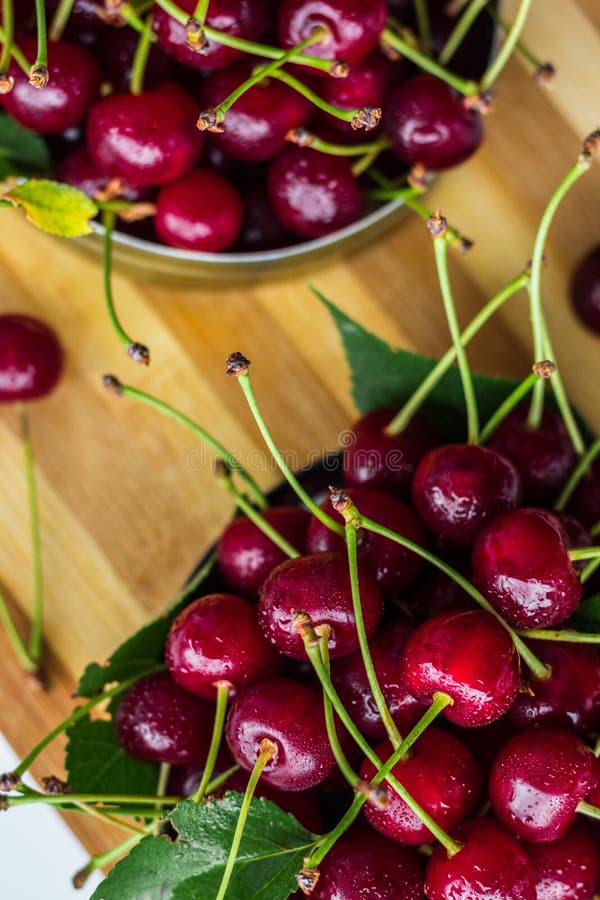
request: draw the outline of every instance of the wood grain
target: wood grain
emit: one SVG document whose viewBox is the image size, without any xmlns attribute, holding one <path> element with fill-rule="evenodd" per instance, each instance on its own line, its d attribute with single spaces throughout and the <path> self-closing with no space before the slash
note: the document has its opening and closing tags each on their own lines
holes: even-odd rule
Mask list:
<svg viewBox="0 0 600 900">
<path fill-rule="evenodd" d="M 71 709 L 74 683 L 87 660 L 103 660 L 121 639 L 163 607 L 228 518 L 232 505 L 213 483 L 209 460 L 201 464 L 197 445 L 181 429 L 147 409 L 104 395 L 99 381 L 103 372 L 112 371 L 192 414 L 244 457 L 261 444 L 238 387 L 224 377 L 224 359 L 237 348 L 253 360 L 254 381 L 264 412 L 281 447 L 305 462 L 310 452 L 335 448 L 338 434 L 353 414 L 341 344 L 326 313 L 315 301 L 303 276 L 230 290 L 184 290 L 138 284 L 119 274 L 114 287 L 127 328 L 153 348 L 153 366 L 141 372 L 126 360 L 109 327 L 103 307 L 99 266 L 68 243 L 39 234 L 16 213 L 1 211 L 0 224 L 1 310 L 22 310 L 49 320 L 61 334 L 68 354 L 67 378 L 54 396 L 30 410 L 40 485 L 47 603 L 46 634 L 50 688 L 46 696 L 27 692 L 3 633 L 0 638 L 3 701 L 0 711 L 0 728 L 21 755 Z M 554 61 L 560 75 L 551 93 L 534 86 L 524 62 L 512 60 L 498 87 L 496 111 L 486 122 L 486 143 L 474 160 L 437 181 L 431 201 L 478 243 L 467 257 L 452 256 L 452 270 L 461 319 L 465 322 L 500 285 L 515 275 L 529 258 L 536 224 L 546 201 L 577 155 L 580 138 L 598 124 L 600 113 L 595 68 L 600 55 L 600 18 L 596 0 L 558 0 L 534 5 L 526 39 L 541 57 Z M 437 355 L 449 344 L 425 225 L 412 217 L 376 245 L 310 273 L 313 283 L 349 313 L 394 344 Z M 596 165 L 566 200 L 550 236 L 544 294 L 564 376 L 584 415 L 599 430 L 600 344 L 574 320 L 567 302 L 567 283 L 572 266 L 588 247 L 599 240 L 600 165 Z M 24 482 L 16 416 L 7 407 L 0 413 L 0 581 L 22 626 L 30 612 L 31 578 Z M 524 375 L 532 361 L 525 297 L 513 299 L 494 326 L 475 341 L 469 354 L 474 367 L 491 372 Z M 114 835 L 79 816 L 75 827 L 92 853 L 106 847 Z M 62 773 L 62 743 L 59 739 L 34 767 L 35 774 Z M 265 487 L 277 481 L 276 473 L 266 465 L 256 476 Z"/>
</svg>

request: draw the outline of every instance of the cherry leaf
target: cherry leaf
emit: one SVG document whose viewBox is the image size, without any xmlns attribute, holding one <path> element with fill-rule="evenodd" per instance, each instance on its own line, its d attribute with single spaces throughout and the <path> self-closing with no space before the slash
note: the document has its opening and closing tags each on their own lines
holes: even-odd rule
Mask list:
<svg viewBox="0 0 600 900">
<path fill-rule="evenodd" d="M 12 176 L 46 175 L 51 170 L 51 159 L 46 143 L 40 135 L 24 128 L 8 115 L 2 114 L 0 118 L 0 180 Z"/>
<path fill-rule="evenodd" d="M 3 197 L 17 207 L 23 208 L 28 219 L 40 229 L 52 234 L 67 237 L 75 237 L 87 234 L 92 231 L 90 220 L 98 214 L 98 206 L 82 192 L 69 185 L 45 179 L 32 179 L 16 185 L 4 193 Z"/>
<path fill-rule="evenodd" d="M 68 782 L 76 793 L 125 794 L 155 794 L 158 778 L 158 765 L 137 760 L 127 755 L 118 743 L 114 727 L 112 721 L 93 721 L 85 717 L 72 725 L 67 732 L 68 741 L 65 764 L 68 775 Z"/>
<path fill-rule="evenodd" d="M 600 593 L 582 600 L 575 612 L 568 622 L 568 626 L 578 631 L 592 634 L 596 634 L 600 633 Z"/>
</svg>

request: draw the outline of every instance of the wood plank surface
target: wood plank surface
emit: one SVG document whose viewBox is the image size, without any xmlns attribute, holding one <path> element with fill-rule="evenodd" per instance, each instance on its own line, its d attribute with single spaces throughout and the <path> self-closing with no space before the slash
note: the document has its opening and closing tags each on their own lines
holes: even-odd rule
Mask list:
<svg viewBox="0 0 600 900">
<path fill-rule="evenodd" d="M 242 350 L 253 362 L 254 383 L 266 417 L 281 447 L 305 462 L 310 452 L 335 448 L 339 431 L 348 425 L 353 413 L 342 350 L 330 319 L 310 293 L 305 275 L 230 289 L 185 289 L 137 283 L 118 273 L 114 288 L 127 328 L 152 346 L 153 366 L 143 371 L 127 361 L 112 333 L 103 307 L 99 264 L 72 245 L 36 232 L 17 212 L 2 211 L 0 218 L 0 311 L 24 311 L 48 320 L 60 333 L 68 354 L 67 376 L 55 395 L 30 410 L 40 489 L 47 613 L 45 625 L 50 691 L 42 696 L 27 691 L 4 634 L 0 633 L 1 706 L 0 729 L 21 755 L 70 710 L 73 686 L 86 661 L 104 659 L 123 638 L 163 608 L 231 513 L 231 501 L 214 485 L 210 465 L 188 434 L 145 408 L 107 396 L 99 385 L 102 372 L 111 371 L 189 412 L 243 458 L 261 444 L 238 387 L 224 376 L 224 360 L 231 350 Z M 486 142 L 475 158 L 437 181 L 431 201 L 477 243 L 465 258 L 452 254 L 452 270 L 461 320 L 465 323 L 491 294 L 521 269 L 530 255 L 534 231 L 545 202 L 576 156 L 580 139 L 600 123 L 600 94 L 596 72 L 600 51 L 600 16 L 598 0 L 542 0 L 533 6 L 525 37 L 538 54 L 556 63 L 559 77 L 550 93 L 533 84 L 526 64 L 514 58 L 498 85 L 496 110 L 486 121 Z M 430 241 L 423 222 L 411 217 L 376 244 L 310 272 L 311 282 L 348 312 L 395 345 L 439 355 L 449 341 L 438 292 Z M 550 236 L 543 287 L 552 330 L 567 385 L 590 423 L 599 430 L 600 343 L 577 323 L 567 304 L 567 282 L 575 261 L 600 238 L 600 167 L 597 163 L 566 200 Z M 30 613 L 31 581 L 25 490 L 16 413 L 0 409 L 0 581 L 22 626 Z M 472 366 L 488 372 L 525 375 L 532 360 L 525 295 L 511 301 L 495 324 L 472 344 Z M 109 831 L 79 816 L 74 827 L 92 853 L 109 846 Z M 58 740 L 34 767 L 35 774 L 61 773 L 63 742 Z M 256 477 L 266 487 L 278 479 L 266 464 Z M 517 4 L 509 0 L 507 18 Z"/>
</svg>

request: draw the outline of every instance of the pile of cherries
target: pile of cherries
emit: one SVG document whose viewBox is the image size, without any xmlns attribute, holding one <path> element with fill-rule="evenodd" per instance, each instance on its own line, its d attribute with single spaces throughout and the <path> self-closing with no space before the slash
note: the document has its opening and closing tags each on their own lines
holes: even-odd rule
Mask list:
<svg viewBox="0 0 600 900">
<path fill-rule="evenodd" d="M 143 238 L 192 251 L 252 251 L 272 249 L 329 234 L 359 219 L 369 207 L 368 193 L 374 182 L 353 168 L 354 157 L 317 151 L 310 146 L 314 139 L 345 150 L 361 142 L 369 146 L 386 137 L 376 163 L 387 176 L 397 178 L 416 165 L 422 182 L 428 171 L 444 169 L 462 162 L 475 151 L 482 139 L 481 113 L 446 83 L 384 53 L 379 42 L 390 16 L 413 28 L 413 4 L 404 0 L 324 0 L 317 5 L 311 0 L 242 0 L 210 0 L 204 26 L 256 46 L 254 56 L 218 42 L 212 35 L 204 44 L 158 3 L 151 8 L 153 41 L 140 85 L 133 94 L 129 87 L 140 35 L 120 14 L 120 3 L 75 0 L 61 39 L 47 41 L 48 84 L 34 86 L 14 58 L 3 80 L 2 108 L 21 125 L 47 137 L 56 165 L 56 177 L 100 201 L 151 204 L 154 214 L 140 222 L 122 222 L 119 227 Z M 260 47 L 290 49 L 320 30 L 321 39 L 301 52 L 326 63 L 321 69 L 293 62 L 241 93 L 220 122 L 213 111 L 269 60 L 260 56 Z M 493 21 L 483 12 L 451 61 L 452 70 L 464 78 L 480 77 L 489 52 Z M 34 2 L 17 3 L 16 45 L 31 65 L 37 57 Z M 457 21 L 445 13 L 446 2 L 430 0 L 432 54 L 438 53 Z M 197 0 L 179 0 L 178 10 L 192 17 Z M 307 90 L 327 104 L 324 110 L 304 95 Z M 47 0 L 49 19 L 58 0 Z M 340 119 L 326 110 L 332 108 L 347 115 Z"/>
<path fill-rule="evenodd" d="M 513 636 L 492 612 L 480 607 L 462 586 L 408 548 L 366 528 L 358 530 L 357 551 L 361 607 L 375 671 L 396 729 L 406 736 L 440 693 L 452 701 L 392 769 L 392 774 L 426 813 L 458 843 L 460 851 L 449 855 L 415 811 L 388 785 L 387 798 L 370 792 L 360 816 L 318 865 L 319 880 L 302 873 L 299 886 L 318 900 L 369 898 L 448 900 L 459 897 L 510 900 L 591 900 L 600 887 L 600 834 L 589 814 L 600 801 L 600 762 L 591 748 L 600 731 L 600 655 L 595 645 L 527 638 L 528 630 L 560 627 L 593 589 L 594 576 L 582 586 L 579 561 L 572 563 L 567 550 L 593 544 L 587 529 L 600 520 L 600 493 L 594 472 L 583 478 L 564 514 L 549 509 L 576 464 L 561 418 L 548 407 L 538 430 L 528 429 L 525 408 L 518 407 L 501 423 L 487 446 L 443 442 L 428 422 L 418 416 L 400 436 L 385 431 L 394 411 L 378 410 L 358 420 L 340 460 L 344 486 L 322 501 L 321 509 L 341 525 L 344 505 L 407 539 L 465 575 L 537 657 L 539 673 L 522 664 Z M 339 772 L 326 729 L 321 688 L 310 665 L 298 620 L 328 627 L 332 682 L 356 727 L 383 763 L 394 749 L 375 703 L 359 648 L 345 538 L 299 506 L 279 506 L 263 512 L 264 520 L 299 553 L 291 558 L 244 515 L 232 520 L 218 542 L 217 562 L 220 588 L 191 602 L 174 620 L 164 648 L 168 671 L 145 676 L 124 695 L 115 718 L 119 742 L 132 757 L 172 764 L 170 791 L 185 796 L 196 792 L 210 741 L 217 685 L 228 685 L 229 707 L 217 772 L 236 764 L 242 768 L 225 782 L 223 790 L 243 790 L 266 738 L 276 749 L 262 771 L 257 791 L 292 813 L 314 834 L 333 827 L 355 795 Z M 371 785 L 378 770 L 354 746 L 340 725 L 339 742 L 364 787 Z"/>
</svg>

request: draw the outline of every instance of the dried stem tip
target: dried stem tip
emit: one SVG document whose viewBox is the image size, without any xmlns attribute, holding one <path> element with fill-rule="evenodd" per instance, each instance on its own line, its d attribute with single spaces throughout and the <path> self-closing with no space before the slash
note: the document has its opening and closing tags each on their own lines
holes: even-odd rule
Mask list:
<svg viewBox="0 0 600 900">
<path fill-rule="evenodd" d="M 320 873 L 318 869 L 303 868 L 301 871 L 296 874 L 295 878 L 298 885 L 303 894 L 308 895 L 312 894 L 316 886 L 320 876 Z"/>
<path fill-rule="evenodd" d="M 49 794 L 56 795 L 70 794 L 73 793 L 72 787 L 66 782 L 53 775 L 42 778 L 42 784 L 45 792 Z"/>
<path fill-rule="evenodd" d="M 285 136 L 286 141 L 288 141 L 300 147 L 311 147 L 315 140 L 316 136 L 305 128 L 303 127 L 289 129 Z"/>
<path fill-rule="evenodd" d="M 47 86 L 49 79 L 49 73 L 47 67 L 40 65 L 34 65 L 31 69 L 29 75 L 29 84 L 37 89 L 42 89 Z"/>
<path fill-rule="evenodd" d="M 590 157 L 596 153 L 597 153 L 600 148 L 600 127 L 589 134 L 583 142 L 582 151 L 582 155 L 585 157 Z"/>
<path fill-rule="evenodd" d="M 308 613 L 296 610 L 292 610 L 292 619 L 291 621 L 292 627 L 309 646 L 319 646 L 320 640 L 315 630 L 312 619 Z"/>
<path fill-rule="evenodd" d="M 466 96 L 463 100 L 463 105 L 466 109 L 478 111 L 481 115 L 486 115 L 492 111 L 494 104 L 494 97 L 490 91 L 482 91 Z"/>
<path fill-rule="evenodd" d="M 407 183 L 413 188 L 418 191 L 423 192 L 427 189 L 428 183 L 428 177 L 426 167 L 421 163 L 415 163 L 407 175 Z"/>
<path fill-rule="evenodd" d="M 200 54 L 205 53 L 209 45 L 202 23 L 191 16 L 186 23 L 186 28 L 187 48 Z"/>
<path fill-rule="evenodd" d="M 328 71 L 329 75 L 335 78 L 346 78 L 350 71 L 349 65 L 345 62 L 340 60 L 336 60 L 331 63 Z"/>
<path fill-rule="evenodd" d="M 355 786 L 355 791 L 360 794 L 364 795 L 370 803 L 378 809 L 385 809 L 390 803 L 390 797 L 389 793 L 385 787 L 381 785 L 376 785 L 371 782 L 359 778 Z"/>
<path fill-rule="evenodd" d="M 116 396 L 122 396 L 123 392 L 123 384 L 113 375 L 107 374 L 102 377 L 102 383 L 105 390 Z"/>
<path fill-rule="evenodd" d="M 442 238 L 446 233 L 448 225 L 447 221 L 441 214 L 441 213 L 438 209 L 433 215 L 429 217 L 427 223 L 430 234 L 434 238 Z"/>
<path fill-rule="evenodd" d="M 7 73 L 0 73 L 0 94 L 7 94 L 13 89 L 14 85 L 14 77 Z"/>
<path fill-rule="evenodd" d="M 74 875 L 72 879 L 72 883 L 75 889 L 79 890 L 83 887 L 89 878 L 92 873 L 92 869 L 89 864 L 85 866 Z"/>
<path fill-rule="evenodd" d="M 543 87 L 548 88 L 552 86 L 556 75 L 556 70 L 554 65 L 549 62 L 544 62 L 537 68 L 532 77 L 534 81 Z"/>
<path fill-rule="evenodd" d="M 227 358 L 226 367 L 226 374 L 229 376 L 235 376 L 237 377 L 246 373 L 250 366 L 250 361 L 241 352 L 235 351 Z"/>
<path fill-rule="evenodd" d="M 231 469 L 223 459 L 217 458 L 214 463 L 214 469 L 215 477 L 219 480 L 229 480 L 231 473 Z"/>
<path fill-rule="evenodd" d="M 225 114 L 217 108 L 212 108 L 201 112 L 197 121 L 196 126 L 200 131 L 208 131 L 212 133 L 223 133 L 224 129 L 221 124 L 225 118 Z"/>
<path fill-rule="evenodd" d="M 0 791 L 7 792 L 15 790 L 20 782 L 19 776 L 14 772 L 8 772 L 0 774 Z"/>
<path fill-rule="evenodd" d="M 363 129 L 367 131 L 374 129 L 380 122 L 382 115 L 382 111 L 380 107 L 366 106 L 358 111 L 357 115 L 351 120 L 351 126 L 353 130 L 359 130 Z"/>
<path fill-rule="evenodd" d="M 550 360 L 544 360 L 533 363 L 532 368 L 533 372 L 540 378 L 545 379 L 549 379 L 555 371 L 556 367 L 555 363 Z"/>
<path fill-rule="evenodd" d="M 135 362 L 147 366 L 150 364 L 150 351 L 145 345 L 135 342 L 133 342 L 128 345 L 127 352 L 129 357 Z"/>
</svg>

